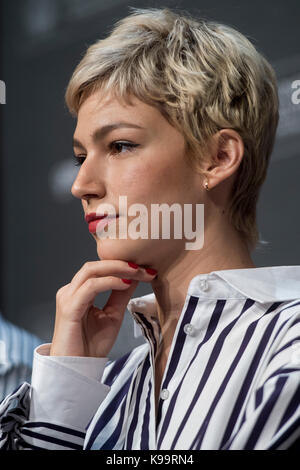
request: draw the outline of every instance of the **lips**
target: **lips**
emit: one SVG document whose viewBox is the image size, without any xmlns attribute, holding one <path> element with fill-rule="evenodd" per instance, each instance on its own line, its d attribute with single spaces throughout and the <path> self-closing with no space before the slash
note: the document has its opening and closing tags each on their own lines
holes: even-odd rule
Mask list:
<svg viewBox="0 0 300 470">
<path fill-rule="evenodd" d="M 91 213 L 87 215 L 86 215 L 85 219 L 87 223 L 89 223 L 95 220 L 101 220 L 103 218 L 107 217 L 107 213 L 106 215 L 98 215 L 95 213 Z"/>
<path fill-rule="evenodd" d="M 96 213 L 93 213 L 86 215 L 85 219 L 88 224 L 90 233 L 96 233 L 97 230 L 97 226 L 100 230 L 103 228 L 114 219 L 118 219 L 119 215 L 106 215 L 108 214 L 102 215 L 97 215 Z M 100 221 L 103 219 L 102 223 Z"/>
</svg>

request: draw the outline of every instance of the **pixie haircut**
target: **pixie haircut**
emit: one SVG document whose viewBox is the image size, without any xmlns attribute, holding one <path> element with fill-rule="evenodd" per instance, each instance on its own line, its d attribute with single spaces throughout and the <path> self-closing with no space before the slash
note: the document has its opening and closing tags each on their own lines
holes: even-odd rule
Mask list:
<svg viewBox="0 0 300 470">
<path fill-rule="evenodd" d="M 260 242 L 256 219 L 256 207 L 260 189 L 266 177 L 269 160 L 273 149 L 279 116 L 279 103 L 276 76 L 270 64 L 245 36 L 233 28 L 207 19 L 193 17 L 186 11 L 175 11 L 168 8 L 152 8 L 144 9 L 129 7 L 130 15 L 118 21 L 112 29 L 109 36 L 90 46 L 76 68 L 66 89 L 65 100 L 70 112 L 75 118 L 83 101 L 94 92 L 101 89 L 130 105 L 130 93 L 145 103 L 157 108 L 172 126 L 176 128 L 184 137 L 187 153 L 187 161 L 205 176 L 203 168 L 211 137 L 221 129 L 228 128 L 238 132 L 244 142 L 244 154 L 233 181 L 227 209 L 231 223 L 243 238 L 249 250 L 254 250 Z"/>
</svg>

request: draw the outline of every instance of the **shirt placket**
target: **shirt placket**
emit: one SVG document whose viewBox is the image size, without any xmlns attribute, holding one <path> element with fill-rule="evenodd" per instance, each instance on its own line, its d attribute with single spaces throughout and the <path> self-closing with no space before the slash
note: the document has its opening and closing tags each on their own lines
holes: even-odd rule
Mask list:
<svg viewBox="0 0 300 470">
<path fill-rule="evenodd" d="M 150 347 L 149 354 L 150 354 L 151 376 L 151 391 L 150 402 L 151 404 L 149 412 L 149 449 L 156 450 L 156 428 L 155 399 L 155 360 L 157 353 L 159 347 L 162 340 L 162 336 L 158 320 L 153 317 L 146 316 L 138 312 L 132 312 L 132 314 L 135 319 L 140 326 L 142 330 L 143 335 L 149 343 Z"/>
</svg>

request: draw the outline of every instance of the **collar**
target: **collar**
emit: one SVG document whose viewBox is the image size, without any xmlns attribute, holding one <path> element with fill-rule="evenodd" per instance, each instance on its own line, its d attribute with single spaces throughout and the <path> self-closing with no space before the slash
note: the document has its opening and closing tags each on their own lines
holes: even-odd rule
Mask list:
<svg viewBox="0 0 300 470">
<path fill-rule="evenodd" d="M 188 296 L 193 296 L 203 299 L 244 299 L 249 298 L 259 303 L 280 302 L 292 300 L 300 298 L 300 266 L 273 266 L 269 267 L 263 267 L 242 269 L 220 270 L 194 276 L 190 281 L 187 292 L 186 301 Z M 157 317 L 156 298 L 154 292 L 143 296 L 134 298 L 129 301 L 127 308 L 131 314 L 134 320 L 134 336 L 138 337 L 143 334 L 140 327 L 148 329 L 150 323 L 157 328 L 158 321 Z"/>
</svg>

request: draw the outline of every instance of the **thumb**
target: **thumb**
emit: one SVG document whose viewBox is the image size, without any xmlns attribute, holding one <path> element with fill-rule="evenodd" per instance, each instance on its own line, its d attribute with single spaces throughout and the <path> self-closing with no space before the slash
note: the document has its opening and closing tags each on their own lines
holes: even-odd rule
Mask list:
<svg viewBox="0 0 300 470">
<path fill-rule="evenodd" d="M 131 297 L 137 286 L 139 281 L 133 279 L 131 284 L 128 289 L 120 291 L 118 290 L 112 290 L 112 292 L 103 308 L 103 311 L 108 313 L 111 315 L 115 316 L 115 315 L 119 316 L 121 311 L 124 314 Z"/>
</svg>

